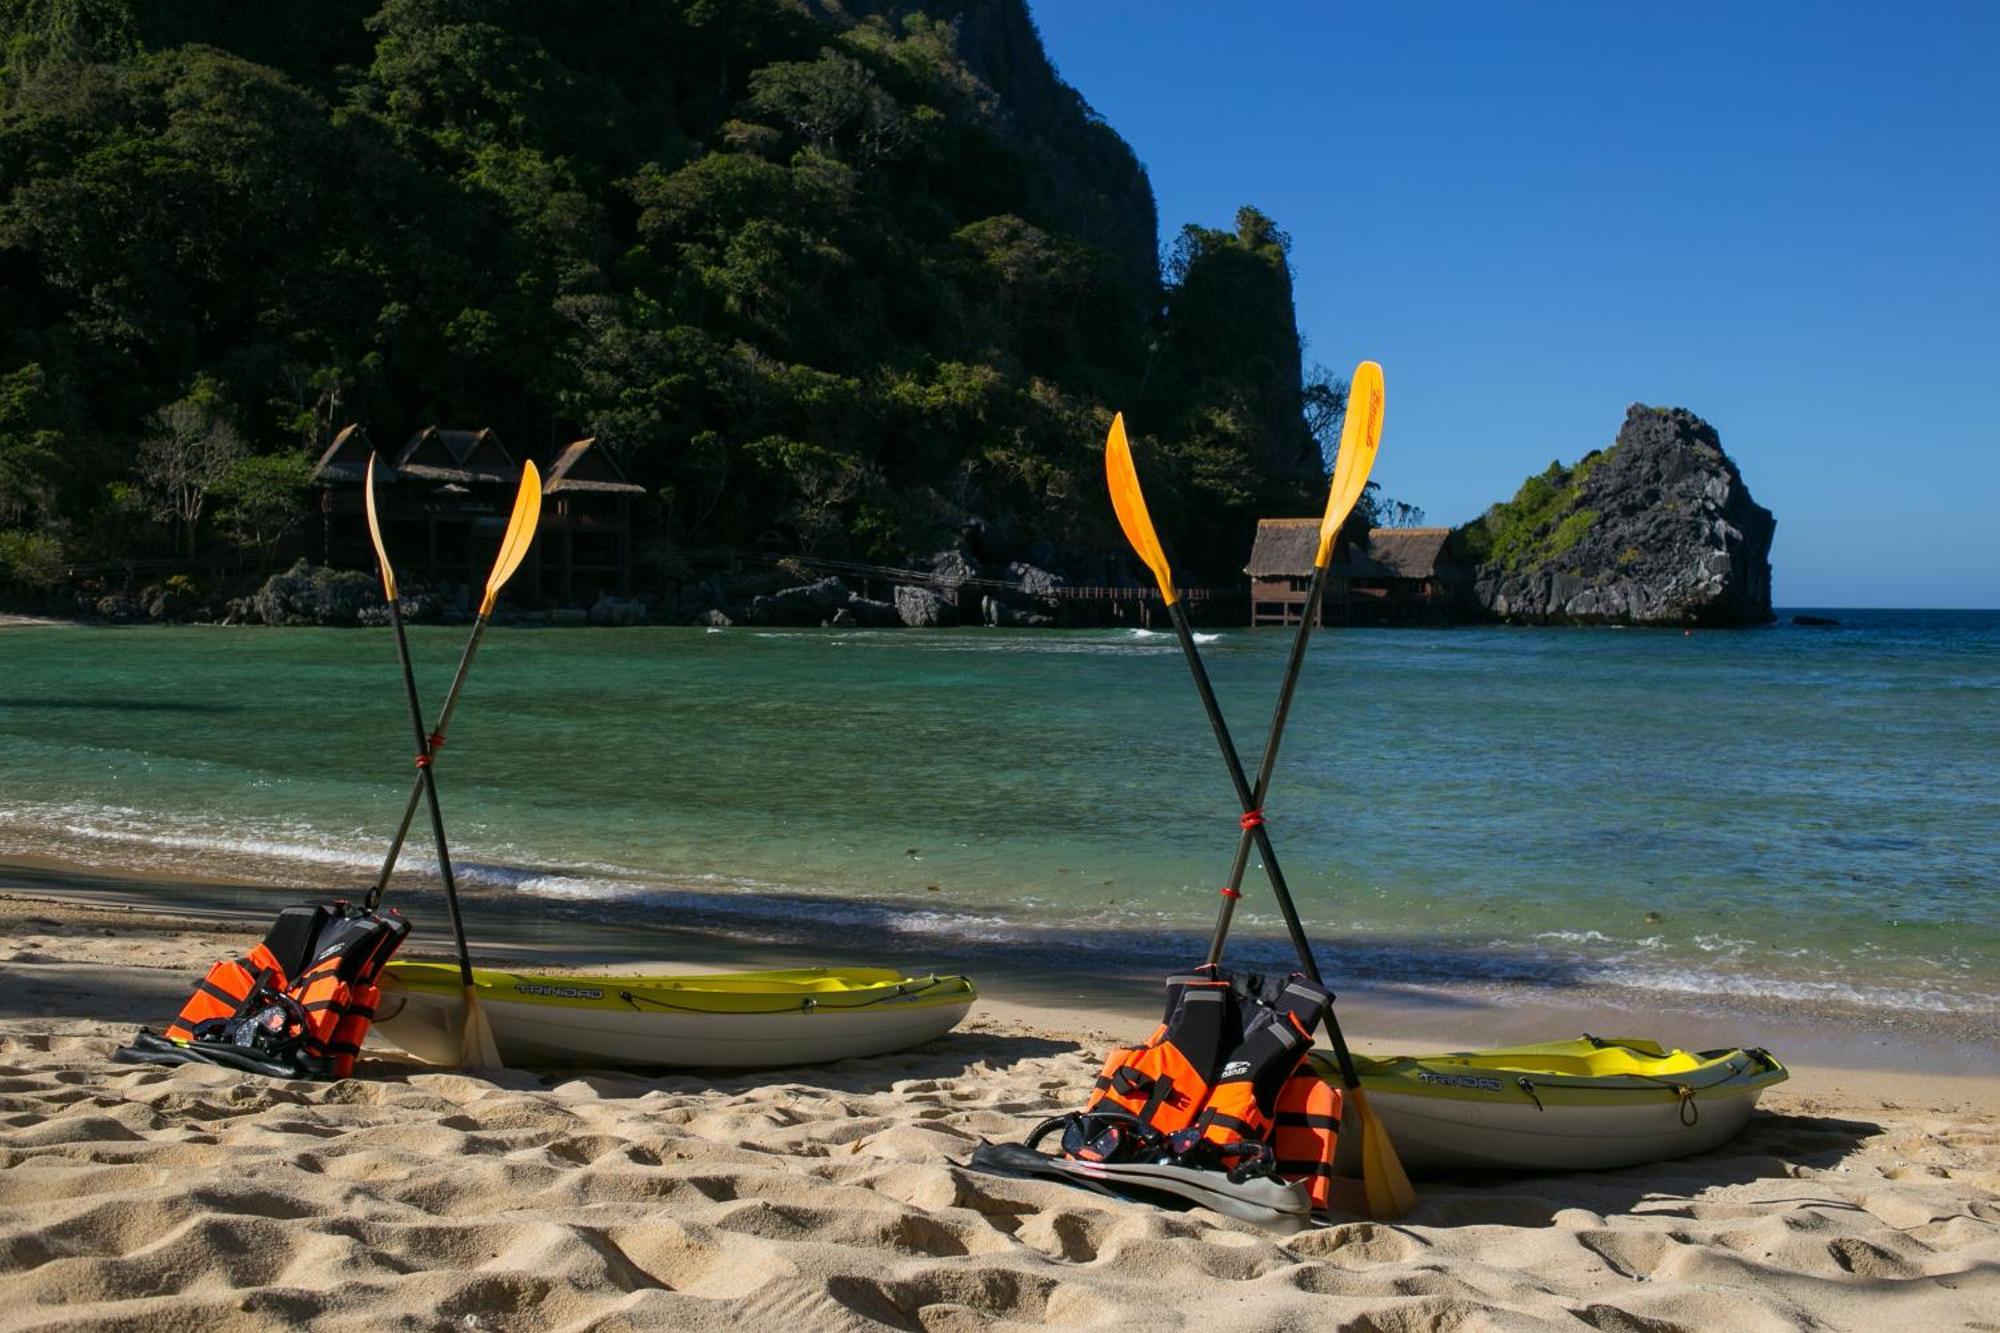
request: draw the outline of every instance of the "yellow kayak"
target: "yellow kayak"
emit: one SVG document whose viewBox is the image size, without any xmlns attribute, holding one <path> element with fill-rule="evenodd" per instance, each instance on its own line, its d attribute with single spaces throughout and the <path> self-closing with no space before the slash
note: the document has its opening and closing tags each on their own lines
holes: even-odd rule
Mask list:
<svg viewBox="0 0 2000 1333">
<path fill-rule="evenodd" d="M 762 1068 L 817 1063 L 900 1050 L 947 1033 L 963 1018 L 978 994 L 971 980 L 957 976 L 916 976 L 879 968 L 822 968 L 685 976 L 558 976 L 481 969 L 473 970 L 477 993 L 505 1064 L 518 1067 L 635 1066 Z M 458 1064 L 464 1008 L 460 972 L 454 964 L 393 962 L 383 972 L 375 1030 L 412 1055 L 439 1064 Z"/>
<path fill-rule="evenodd" d="M 1470 1052 L 1373 1058 L 1355 1055 L 1356 1073 L 1403 1163 L 1410 1168 L 1605 1169 L 1676 1158 L 1711 1149 L 1740 1131 L 1762 1092 L 1789 1077 L 1783 1064 L 1759 1048 L 1736 1048 L 1693 1053 L 1642 1039 L 1583 1038 Z M 1361 1136 L 1351 1133 L 1341 1137 L 1340 1169 L 1351 1171 Z M 1337 1084 L 1340 1076 L 1330 1056 L 1316 1051 L 1312 1057 L 1322 1076 Z"/>
</svg>

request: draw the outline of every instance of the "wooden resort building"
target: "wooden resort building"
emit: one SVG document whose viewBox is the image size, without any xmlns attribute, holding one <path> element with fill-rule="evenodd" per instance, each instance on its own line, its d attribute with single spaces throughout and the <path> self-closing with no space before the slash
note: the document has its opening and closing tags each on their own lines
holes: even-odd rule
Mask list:
<svg viewBox="0 0 2000 1333">
<path fill-rule="evenodd" d="M 1453 557 L 1447 527 L 1374 528 L 1361 535 L 1350 525 L 1337 540 L 1319 624 L 1447 621 L 1456 605 L 1467 574 Z M 1260 520 L 1248 566 L 1251 625 L 1296 624 L 1303 611 L 1313 571 L 1320 519 L 1314 518 Z"/>
<path fill-rule="evenodd" d="M 587 604 L 604 592 L 626 594 L 631 591 L 632 537 L 631 501 L 645 489 L 628 482 L 613 458 L 592 437 L 566 445 L 544 480 L 544 514 L 538 539 L 530 557 L 533 580 L 543 600 L 563 605 Z"/>
<path fill-rule="evenodd" d="M 412 435 L 393 459 L 377 459 L 377 506 L 385 540 L 403 576 L 412 582 L 461 585 L 475 593 L 483 584 L 503 538 L 519 484 L 521 467 L 491 430 L 455 430 L 427 427 Z M 567 445 L 544 478 L 544 509 L 539 533 L 523 574 L 509 592 L 532 605 L 587 603 L 604 591 L 627 592 L 631 585 L 631 497 L 644 489 L 626 482 L 615 462 L 589 438 Z M 366 527 L 363 493 L 366 466 L 373 447 L 364 428 L 350 425 L 335 438 L 312 472 L 320 518 L 319 562 L 338 567 L 373 568 L 374 556 Z"/>
</svg>

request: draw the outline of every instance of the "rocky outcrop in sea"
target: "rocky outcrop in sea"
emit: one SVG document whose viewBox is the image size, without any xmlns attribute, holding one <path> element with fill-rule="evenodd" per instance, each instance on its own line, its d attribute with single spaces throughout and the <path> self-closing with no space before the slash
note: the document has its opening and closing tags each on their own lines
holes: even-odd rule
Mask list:
<svg viewBox="0 0 2000 1333">
<path fill-rule="evenodd" d="M 1714 428 L 1689 410 L 1632 405 L 1614 444 L 1566 468 L 1557 464 L 1525 484 L 1512 502 L 1496 506 L 1459 533 L 1464 549 L 1478 563 L 1473 586 L 1477 605 L 1490 617 L 1514 623 L 1747 627 L 1772 620 L 1770 548 L 1776 524 L 1771 512 L 1755 502 Z"/>
</svg>

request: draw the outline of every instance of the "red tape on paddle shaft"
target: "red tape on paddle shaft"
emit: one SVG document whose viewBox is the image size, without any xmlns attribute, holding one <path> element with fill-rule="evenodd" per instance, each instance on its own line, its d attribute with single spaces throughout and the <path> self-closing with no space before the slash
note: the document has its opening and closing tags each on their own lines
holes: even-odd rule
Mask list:
<svg viewBox="0 0 2000 1333">
<path fill-rule="evenodd" d="M 432 759 L 430 754 L 426 753 L 421 753 L 415 756 L 415 764 L 420 770 L 431 766 Z"/>
<path fill-rule="evenodd" d="M 1247 832 L 1264 824 L 1264 818 L 1261 810 L 1253 810 L 1242 814 L 1239 821 L 1241 829 Z M 1231 900 L 1238 900 L 1243 896 L 1237 888 L 1226 886 L 1219 890 L 1222 896 Z"/>
<path fill-rule="evenodd" d="M 444 747 L 445 738 L 442 732 L 432 732 L 428 738 L 427 744 L 430 750 L 434 753 Z"/>
</svg>

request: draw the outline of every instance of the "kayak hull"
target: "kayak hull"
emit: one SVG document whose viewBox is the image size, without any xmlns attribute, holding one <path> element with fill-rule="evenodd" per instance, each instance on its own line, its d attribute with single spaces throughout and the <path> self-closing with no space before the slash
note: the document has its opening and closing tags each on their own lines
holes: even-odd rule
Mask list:
<svg viewBox="0 0 2000 1333">
<path fill-rule="evenodd" d="M 1690 1053 L 1635 1039 L 1581 1039 L 1517 1047 L 1414 1057 L 1354 1058 L 1368 1100 L 1405 1167 L 1413 1171 L 1486 1170 L 1599 1170 L 1667 1160 L 1711 1150 L 1742 1130 L 1763 1091 L 1789 1077 L 1783 1065 L 1762 1051 L 1738 1049 Z M 1360 1137 L 1351 1124 L 1340 1140 L 1336 1166 L 1346 1175 L 1358 1172 Z M 1333 1060 L 1317 1052 L 1313 1058 L 1323 1077 L 1340 1082 Z"/>
<path fill-rule="evenodd" d="M 888 969 L 832 968 L 690 976 L 555 976 L 474 969 L 475 987 L 504 1064 L 516 1067 L 666 1067 L 765 1068 L 818 1063 L 898 1051 L 945 1034 L 964 1018 L 978 993 L 963 977 L 909 977 Z M 383 974 L 375 1030 L 402 1049 L 430 1063 L 458 1065 L 466 1001 L 456 966 L 393 962 Z"/>
</svg>

